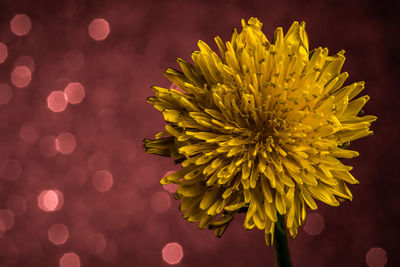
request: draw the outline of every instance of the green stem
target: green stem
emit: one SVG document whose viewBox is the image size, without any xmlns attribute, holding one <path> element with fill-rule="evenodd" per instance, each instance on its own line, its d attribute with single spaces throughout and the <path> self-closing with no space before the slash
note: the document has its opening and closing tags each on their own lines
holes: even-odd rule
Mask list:
<svg viewBox="0 0 400 267">
<path fill-rule="evenodd" d="M 286 235 L 286 229 L 283 216 L 282 216 L 278 214 L 278 221 L 277 221 L 274 233 L 274 245 L 277 263 L 277 267 L 290 267 L 292 266 L 290 256 L 287 240 Z"/>
</svg>

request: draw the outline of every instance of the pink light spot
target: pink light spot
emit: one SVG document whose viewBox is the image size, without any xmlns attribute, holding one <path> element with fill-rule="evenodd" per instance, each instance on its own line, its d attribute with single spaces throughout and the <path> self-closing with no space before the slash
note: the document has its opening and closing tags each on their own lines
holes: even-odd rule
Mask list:
<svg viewBox="0 0 400 267">
<path fill-rule="evenodd" d="M 15 35 L 19 36 L 23 36 L 29 33 L 30 30 L 32 25 L 31 24 L 31 20 L 27 15 L 23 14 L 18 14 L 11 20 L 10 25 L 11 30 Z"/>
<path fill-rule="evenodd" d="M 69 231 L 66 225 L 64 224 L 53 224 L 48 231 L 48 238 L 52 243 L 56 245 L 60 245 L 65 244 L 69 237 Z"/>
<path fill-rule="evenodd" d="M 18 160 L 13 159 L 9 159 L 9 160 L 4 161 L 1 166 L 1 170 L 0 174 L 1 174 L 4 180 L 11 182 L 15 181 L 20 177 L 21 173 L 21 165 Z"/>
<path fill-rule="evenodd" d="M 73 134 L 72 134 L 68 132 L 63 132 L 65 133 L 60 133 L 57 137 L 55 141 L 55 146 L 57 150 L 58 151 L 63 154 L 70 154 L 75 150 L 76 146 L 76 140 Z"/>
<path fill-rule="evenodd" d="M 7 47 L 4 43 L 0 42 L 0 64 L 4 62 L 7 58 L 8 56 L 8 52 Z"/>
<path fill-rule="evenodd" d="M 153 210 L 158 213 L 161 213 L 167 211 L 171 205 L 170 195 L 168 193 L 161 191 L 153 194 L 150 200 L 150 205 Z"/>
<path fill-rule="evenodd" d="M 77 104 L 81 103 L 85 96 L 85 93 L 84 88 L 80 83 L 76 82 L 72 83 L 69 83 L 65 89 L 64 92 L 69 103 L 73 104 Z"/>
<path fill-rule="evenodd" d="M 61 267 L 80 267 L 80 259 L 78 255 L 74 253 L 70 252 L 71 253 L 65 253 L 61 258 L 59 262 L 60 266 Z"/>
<path fill-rule="evenodd" d="M 68 102 L 64 92 L 62 91 L 53 91 L 47 98 L 47 105 L 50 110 L 54 112 L 61 112 L 65 110 L 67 106 Z"/>
<path fill-rule="evenodd" d="M 32 122 L 25 122 L 21 127 L 19 131 L 19 137 L 24 141 L 28 143 L 34 143 L 38 141 L 39 137 L 39 131 L 35 124 Z"/>
<path fill-rule="evenodd" d="M 86 243 L 89 251 L 93 254 L 99 255 L 100 254 L 105 250 L 106 246 L 106 241 L 104 235 L 100 233 L 93 233 L 86 239 Z"/>
<path fill-rule="evenodd" d="M 369 250 L 366 255 L 366 261 L 368 266 L 371 267 L 381 267 L 385 266 L 388 260 L 386 251 L 383 248 L 379 247 L 374 247 Z"/>
<path fill-rule="evenodd" d="M 113 184 L 113 177 L 111 173 L 109 171 L 105 170 L 100 170 L 102 171 L 97 171 L 94 175 L 92 179 L 92 183 L 95 189 L 100 192 L 104 192 L 109 191 Z"/>
<path fill-rule="evenodd" d="M 104 109 L 99 112 L 97 116 L 97 121 L 96 121 L 99 128 L 104 131 L 109 131 L 116 128 L 117 120 L 117 115 L 115 111 L 111 109 Z"/>
<path fill-rule="evenodd" d="M 177 191 L 178 187 L 178 185 L 176 184 L 170 183 L 172 184 L 169 184 L 163 185 L 164 190 L 168 191 L 168 192 L 173 194 Z M 175 172 L 176 171 L 169 171 L 165 173 L 164 177 L 169 175 Z"/>
<path fill-rule="evenodd" d="M 51 157 L 55 156 L 58 152 L 55 146 L 55 144 L 56 138 L 53 136 L 46 136 L 40 139 L 38 146 L 39 144 L 39 151 L 43 156 L 47 157 Z"/>
<path fill-rule="evenodd" d="M 316 213 L 311 213 L 307 215 L 306 223 L 304 226 L 304 230 L 310 235 L 317 235 L 321 233 L 325 225 L 324 219 L 320 214 Z"/>
<path fill-rule="evenodd" d="M 27 209 L 27 205 L 26 201 L 24 197 L 18 195 L 14 195 L 14 196 L 9 197 L 6 203 L 6 207 L 11 211 L 17 216 L 21 216 L 25 213 Z"/>
<path fill-rule="evenodd" d="M 100 41 L 106 39 L 110 32 L 110 29 L 109 24 L 105 19 L 99 18 L 98 19 L 94 19 L 90 24 L 88 28 L 90 37 L 97 41 Z"/>
<path fill-rule="evenodd" d="M 12 97 L 13 93 L 11 88 L 8 84 L 2 83 L 0 83 L 0 105 L 4 105 L 9 103 Z"/>
<path fill-rule="evenodd" d="M 39 208 L 46 212 L 53 212 L 58 210 L 62 207 L 63 203 L 64 200 L 63 195 L 60 191 L 56 190 L 46 190 L 41 192 L 37 199 L 38 204 Z"/>
<path fill-rule="evenodd" d="M 14 66 L 24 66 L 28 68 L 31 72 L 34 72 L 35 70 L 35 63 L 33 58 L 29 56 L 19 56 L 14 63 Z"/>
<path fill-rule="evenodd" d="M 10 210 L 6 209 L 1 209 L 0 212 L 0 221 L 2 221 L 4 226 L 3 225 L 3 230 L 6 231 L 10 230 L 14 225 L 15 221 L 15 217 L 13 213 Z M 1 228 L 0 230 L 1 232 Z"/>
<path fill-rule="evenodd" d="M 31 76 L 31 72 L 29 68 L 25 66 L 16 66 L 11 73 L 11 81 L 16 87 L 21 88 L 28 86 L 31 81 L 32 77 Z"/>
<path fill-rule="evenodd" d="M 173 242 L 172 243 L 168 243 L 162 250 L 162 254 L 163 260 L 169 264 L 176 264 L 180 262 L 182 260 L 183 256 L 183 251 L 182 247 L 179 243 Z"/>
<path fill-rule="evenodd" d="M 85 62 L 84 55 L 80 50 L 74 49 L 75 50 L 71 50 L 66 53 L 65 53 L 63 62 L 65 67 L 71 70 L 79 70 L 84 66 Z"/>
<path fill-rule="evenodd" d="M 109 158 L 107 154 L 103 152 L 95 152 L 89 157 L 88 164 L 88 168 L 92 171 L 97 171 L 105 169 L 109 169 L 110 161 L 109 163 Z"/>
<path fill-rule="evenodd" d="M 187 93 L 181 89 L 181 88 L 176 85 L 177 84 L 172 83 L 170 87 L 170 89 L 173 89 L 178 91 L 182 93 Z"/>
</svg>

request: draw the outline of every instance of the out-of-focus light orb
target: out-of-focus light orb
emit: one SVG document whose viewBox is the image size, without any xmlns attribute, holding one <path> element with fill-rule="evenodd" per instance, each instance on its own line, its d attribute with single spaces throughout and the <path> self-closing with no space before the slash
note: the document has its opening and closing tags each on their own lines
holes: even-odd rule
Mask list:
<svg viewBox="0 0 400 267">
<path fill-rule="evenodd" d="M 29 56 L 23 55 L 24 56 L 20 56 L 15 60 L 14 65 L 15 66 L 24 66 L 28 68 L 32 72 L 34 72 L 36 67 L 35 64 L 35 62 L 33 58 Z"/>
<path fill-rule="evenodd" d="M 39 130 L 33 122 L 25 122 L 21 127 L 19 131 L 19 137 L 24 141 L 28 143 L 33 143 L 37 142 L 40 136 Z"/>
<path fill-rule="evenodd" d="M 80 267 L 80 259 L 78 255 L 72 252 L 70 252 L 64 254 L 59 261 L 59 266 L 62 267 Z"/>
<path fill-rule="evenodd" d="M 92 182 L 93 186 L 97 191 L 101 192 L 105 192 L 110 190 L 113 184 L 113 177 L 111 173 L 109 171 L 105 170 L 100 170 L 95 173 L 92 179 Z"/>
<path fill-rule="evenodd" d="M 17 216 L 21 216 L 26 212 L 27 208 L 27 204 L 25 198 L 21 196 L 17 195 L 14 195 L 9 197 L 6 203 L 6 207 L 11 211 Z"/>
<path fill-rule="evenodd" d="M 86 244 L 90 253 L 97 255 L 102 254 L 106 247 L 106 241 L 104 235 L 100 233 L 94 233 L 90 235 L 89 235 L 87 239 L 86 240 Z"/>
<path fill-rule="evenodd" d="M 102 152 L 95 152 L 91 154 L 88 161 L 88 168 L 92 171 L 97 171 L 105 169 L 109 169 L 110 164 L 108 155 L 106 153 Z"/>
<path fill-rule="evenodd" d="M 43 136 L 39 142 L 39 151 L 43 156 L 47 157 L 51 157 L 55 156 L 58 152 L 55 145 L 56 138 L 53 136 L 45 136 L 44 138 Z"/>
<path fill-rule="evenodd" d="M 303 228 L 309 235 L 316 235 L 320 234 L 325 226 L 325 222 L 323 217 L 320 214 L 316 213 L 311 213 L 309 214 L 308 214 L 306 219 L 306 223 Z"/>
<path fill-rule="evenodd" d="M 65 67 L 71 70 L 72 70 L 76 71 L 81 69 L 84 66 L 85 62 L 84 55 L 81 51 L 77 49 L 74 49 L 69 51 L 64 54 L 64 58 L 63 62 Z"/>
<path fill-rule="evenodd" d="M 31 75 L 31 71 L 28 67 L 24 66 L 16 66 L 11 73 L 11 81 L 13 85 L 19 88 L 22 88 L 28 86 L 31 81 L 32 77 Z"/>
<path fill-rule="evenodd" d="M 43 190 L 39 195 L 37 199 L 38 204 L 39 208 L 46 212 L 53 212 L 59 210 L 62 206 L 64 201 L 63 194 L 58 190 Z"/>
<path fill-rule="evenodd" d="M 50 93 L 50 94 L 47 98 L 47 105 L 50 110 L 54 112 L 61 112 L 65 110 L 67 106 L 68 102 L 64 92 L 62 91 L 54 91 Z"/>
<path fill-rule="evenodd" d="M 15 218 L 14 213 L 7 209 L 1 209 L 0 212 L 0 221 L 2 221 L 4 225 L 4 231 L 8 231 L 9 230 L 13 227 L 15 222 Z"/>
<path fill-rule="evenodd" d="M 367 252 L 366 257 L 366 261 L 368 266 L 371 267 L 383 267 L 386 265 L 388 260 L 386 251 L 383 248 L 379 247 L 373 247 Z"/>
<path fill-rule="evenodd" d="M 19 14 L 14 16 L 10 23 L 10 27 L 12 32 L 16 35 L 19 36 L 23 36 L 28 34 L 31 29 L 31 20 L 27 15 L 23 14 Z"/>
<path fill-rule="evenodd" d="M 106 39 L 110 32 L 110 29 L 109 24 L 106 20 L 102 18 L 97 18 L 99 19 L 94 19 L 89 25 L 88 29 L 90 37 L 97 41 L 100 41 Z"/>
<path fill-rule="evenodd" d="M 8 159 L 3 162 L 0 167 L 0 174 L 3 178 L 5 180 L 9 182 L 11 182 L 15 181 L 20 177 L 22 170 L 21 165 L 19 161 L 14 159 Z"/>
<path fill-rule="evenodd" d="M 177 190 L 178 189 L 178 185 L 176 184 L 170 183 L 172 184 L 169 184 L 163 185 L 164 190 L 165 190 L 170 193 L 174 194 Z M 163 177 L 167 176 L 173 173 L 175 171 L 168 171 L 168 173 L 167 171 Z"/>
<path fill-rule="evenodd" d="M 85 92 L 84 88 L 81 84 L 77 82 L 73 82 L 68 84 L 64 91 L 67 101 L 72 104 L 77 104 L 81 103 L 85 96 Z"/>
<path fill-rule="evenodd" d="M 12 97 L 13 93 L 11 88 L 12 87 L 7 84 L 3 83 L 0 83 L 0 105 L 4 105 L 9 103 Z"/>
<path fill-rule="evenodd" d="M 161 192 L 156 192 L 151 196 L 150 203 L 151 209 L 158 213 L 161 213 L 166 211 L 170 208 L 171 204 L 171 202 L 170 195 L 167 193 L 163 191 L 159 191 Z"/>
<path fill-rule="evenodd" d="M 166 244 L 162 250 L 162 254 L 163 260 L 169 264 L 177 264 L 182 260 L 183 256 L 183 251 L 182 247 L 179 243 L 175 242 L 170 243 Z"/>
<path fill-rule="evenodd" d="M 8 52 L 7 47 L 4 43 L 0 42 L 0 64 L 4 62 L 7 58 L 8 56 Z"/>
<path fill-rule="evenodd" d="M 55 141 L 55 146 L 58 152 L 62 153 L 63 154 L 70 154 L 75 150 L 76 146 L 76 140 L 74 135 L 68 132 L 63 132 L 58 135 Z"/>
<path fill-rule="evenodd" d="M 111 109 L 103 109 L 98 113 L 96 122 L 99 128 L 104 131 L 109 131 L 115 129 L 117 124 L 117 115 L 115 111 Z"/>
<path fill-rule="evenodd" d="M 56 245 L 60 245 L 65 244 L 69 237 L 69 231 L 66 225 L 64 224 L 54 224 L 49 228 L 48 233 L 48 237 L 49 241 Z"/>
</svg>

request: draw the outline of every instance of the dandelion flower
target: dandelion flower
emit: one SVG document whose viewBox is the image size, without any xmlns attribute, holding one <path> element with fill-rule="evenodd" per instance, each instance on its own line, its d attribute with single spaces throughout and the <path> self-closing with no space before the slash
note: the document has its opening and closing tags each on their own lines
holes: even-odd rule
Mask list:
<svg viewBox="0 0 400 267">
<path fill-rule="evenodd" d="M 176 196 L 180 201 L 180 210 L 184 211 L 183 217 L 192 222 L 199 222 L 199 228 L 213 228 L 217 237 L 221 236 L 235 215 L 240 212 L 246 212 L 244 223 L 246 229 L 257 228 L 264 231 L 267 245 L 272 245 L 277 216 L 282 216 L 291 236 L 295 238 L 299 226 L 305 223 L 307 206 L 313 210 L 317 209 L 316 199 L 332 206 L 338 206 L 341 201 L 353 199 L 347 184 L 358 184 L 357 180 L 350 174 L 351 166 L 344 165 L 339 159 L 357 157 L 358 152 L 347 149 L 351 141 L 371 135 L 370 123 L 376 120 L 375 116 L 358 116 L 361 109 L 369 99 L 367 95 L 355 98 L 364 89 L 364 82 L 358 82 L 342 87 L 349 74 L 340 72 L 345 59 L 343 51 L 328 56 L 328 48 L 317 48 L 310 51 L 304 22 L 294 22 L 285 36 L 281 27 L 276 29 L 272 43 L 268 40 L 261 30 L 262 24 L 257 18 L 250 18 L 247 23 L 242 19 L 243 30 L 240 34 L 234 29 L 231 40 L 225 43 L 218 37 L 214 38 L 219 50 L 220 57 L 203 41 L 198 41 L 199 51 L 194 51 L 191 56 L 194 65 L 177 58 L 181 71 L 169 68 L 163 74 L 185 92 L 153 86 L 156 96 L 148 98 L 148 102 L 163 114 L 166 122 L 165 130 L 157 134 L 154 139 L 144 139 L 144 147 L 148 153 L 170 157 L 182 165 L 181 169 L 163 178 L 161 184 L 174 183 L 178 185 Z"/>
</svg>

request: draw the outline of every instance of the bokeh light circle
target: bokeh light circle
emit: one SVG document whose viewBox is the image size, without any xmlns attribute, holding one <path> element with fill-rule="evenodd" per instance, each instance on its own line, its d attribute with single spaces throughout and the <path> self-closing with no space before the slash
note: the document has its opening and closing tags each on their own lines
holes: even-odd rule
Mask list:
<svg viewBox="0 0 400 267">
<path fill-rule="evenodd" d="M 106 240 L 103 234 L 99 233 L 91 233 L 86 240 L 86 244 L 90 253 L 98 255 L 102 253 L 105 250 L 106 246 Z"/>
<path fill-rule="evenodd" d="M 27 203 L 24 197 L 23 197 L 19 195 L 14 195 L 9 197 L 6 203 L 6 207 L 12 212 L 17 216 L 21 216 L 26 212 L 27 208 Z"/>
<path fill-rule="evenodd" d="M 97 191 L 101 192 L 105 192 L 110 190 L 113 184 L 113 177 L 111 173 L 109 171 L 105 170 L 100 170 L 95 173 L 92 179 L 92 182 L 93 186 Z"/>
<path fill-rule="evenodd" d="M 31 70 L 28 67 L 24 66 L 16 66 L 11 73 L 11 81 L 13 85 L 19 88 L 23 88 L 28 86 L 30 83 L 32 78 L 31 74 Z"/>
<path fill-rule="evenodd" d="M 4 83 L 0 83 L 0 105 L 4 105 L 9 103 L 11 99 L 13 94 L 11 86 L 8 86 L 10 85 Z"/>
<path fill-rule="evenodd" d="M 28 143 L 33 143 L 37 142 L 40 136 L 40 135 L 39 131 L 36 125 L 32 122 L 25 122 L 21 127 L 19 131 L 19 137 L 24 141 Z"/>
<path fill-rule="evenodd" d="M 23 14 L 19 14 L 14 16 L 10 23 L 10 27 L 12 32 L 16 35 L 19 36 L 23 36 L 28 34 L 31 29 L 32 23 L 31 25 L 31 20 L 27 15 Z"/>
<path fill-rule="evenodd" d="M 54 112 L 61 112 L 65 110 L 67 106 L 68 102 L 64 92 L 62 91 L 54 91 L 50 93 L 50 94 L 47 98 L 47 105 L 50 110 Z"/>
<path fill-rule="evenodd" d="M 81 263 L 80 264 L 80 259 L 78 255 L 72 252 L 68 252 L 70 253 L 66 253 L 60 258 L 59 262 L 59 266 L 62 267 L 80 267 Z"/>
<path fill-rule="evenodd" d="M 15 60 L 14 65 L 15 66 L 24 66 L 28 68 L 31 72 L 31 73 L 35 71 L 35 67 L 36 68 L 34 59 L 32 57 L 24 55 L 25 56 L 20 56 Z"/>
<path fill-rule="evenodd" d="M 48 237 L 49 241 L 56 245 L 60 245 L 65 244 L 69 237 L 69 231 L 66 225 L 64 224 L 54 224 L 49 228 L 48 233 Z"/>
<path fill-rule="evenodd" d="M 154 212 L 161 213 L 167 211 L 170 207 L 171 206 L 171 202 L 170 195 L 167 193 L 163 191 L 158 191 L 160 192 L 155 192 L 151 197 L 150 202 L 150 206 Z"/>
<path fill-rule="evenodd" d="M 162 256 L 163 260 L 169 264 L 177 264 L 182 260 L 183 256 L 183 251 L 182 247 L 179 243 L 175 242 L 170 243 L 166 244 L 162 250 Z"/>
<path fill-rule="evenodd" d="M 15 181 L 20 177 L 22 170 L 22 169 L 21 165 L 19 161 L 15 159 L 8 159 L 3 162 L 0 167 L 0 174 L 3 178 L 5 180 L 9 182 L 11 182 Z"/>
<path fill-rule="evenodd" d="M 75 150 L 76 146 L 76 140 L 74 135 L 68 132 L 63 132 L 58 135 L 55 141 L 55 146 L 58 152 L 62 153 L 63 154 L 70 154 Z"/>
<path fill-rule="evenodd" d="M 0 42 L 0 64 L 4 62 L 7 58 L 8 56 L 8 51 L 7 47 L 4 43 Z"/>
<path fill-rule="evenodd" d="M 1 209 L 0 212 L 0 221 L 4 222 L 2 227 L 4 231 L 8 231 L 9 230 L 13 227 L 15 222 L 15 218 L 14 213 L 7 209 Z M 1 232 L 1 228 L 0 230 Z"/>
<path fill-rule="evenodd" d="M 307 215 L 306 222 L 303 228 L 309 235 L 317 235 L 321 233 L 325 226 L 325 222 L 323 217 L 320 214 L 316 213 L 311 213 Z"/>
<path fill-rule="evenodd" d="M 63 205 L 64 200 L 63 195 L 59 190 L 43 190 L 39 195 L 37 199 L 38 205 L 40 209 L 46 212 L 53 212 L 59 210 Z"/>
<path fill-rule="evenodd" d="M 388 260 L 386 251 L 383 248 L 379 247 L 373 247 L 367 252 L 366 257 L 366 261 L 368 266 L 371 267 L 383 267 L 386 265 Z"/>
<path fill-rule="evenodd" d="M 68 84 L 64 91 L 67 101 L 72 104 L 77 104 L 81 103 L 85 96 L 85 92 L 84 88 L 81 84 L 77 82 L 73 82 Z"/>
<path fill-rule="evenodd" d="M 97 41 L 100 41 L 106 39 L 110 32 L 110 29 L 109 24 L 106 20 L 102 18 L 97 18 L 99 19 L 95 19 L 90 23 L 88 28 L 89 34 L 90 37 Z"/>
</svg>

